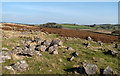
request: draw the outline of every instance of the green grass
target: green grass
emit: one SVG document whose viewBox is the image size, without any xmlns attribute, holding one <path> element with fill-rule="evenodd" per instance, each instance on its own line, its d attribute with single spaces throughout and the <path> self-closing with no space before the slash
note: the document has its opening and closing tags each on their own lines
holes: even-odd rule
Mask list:
<svg viewBox="0 0 120 76">
<path fill-rule="evenodd" d="M 21 60 L 26 60 L 26 62 L 27 62 L 29 66 L 29 70 L 28 70 L 25 72 L 18 72 L 16 73 L 27 74 L 73 74 L 72 71 L 65 71 L 65 69 L 69 69 L 74 67 L 75 66 L 80 65 L 78 66 L 82 66 L 82 62 L 86 61 L 86 62 L 90 63 L 95 64 L 100 68 L 98 69 L 102 68 L 104 69 L 108 66 L 109 66 L 115 71 L 119 73 L 120 69 L 118 67 L 118 59 L 115 57 L 110 56 L 112 55 L 105 55 L 103 50 L 100 50 L 96 52 L 93 49 L 89 48 L 90 49 L 84 48 L 83 42 L 85 41 L 84 39 L 80 39 L 74 40 L 74 39 L 66 41 L 65 42 L 65 38 L 56 37 L 58 36 L 56 34 L 52 34 L 50 35 L 46 35 L 45 39 L 46 38 L 52 38 L 50 39 L 59 38 L 64 41 L 64 44 L 63 45 L 67 47 L 69 46 L 73 48 L 75 50 L 73 51 L 68 51 L 64 53 L 62 52 L 66 50 L 63 48 L 59 48 L 58 50 L 59 54 L 57 55 L 53 55 L 48 53 L 50 52 L 42 52 L 42 56 L 41 57 L 35 56 L 31 57 L 33 58 L 27 58 L 25 57 Z M 23 40 L 20 38 L 13 38 L 11 39 L 6 39 L 8 40 L 3 39 L 3 47 L 5 47 L 9 49 L 13 49 L 11 48 L 16 45 L 20 40 Z M 8 66 L 17 62 L 19 60 L 15 60 L 11 59 L 12 60 L 7 60 L 4 64 L 3 62 L 3 66 Z M 68 61 L 67 58 L 71 58 L 72 56 L 71 54 L 75 51 L 79 53 L 79 56 L 74 59 L 73 61 Z M 92 45 L 90 46 L 99 47 L 98 43 L 94 43 L 91 41 L 87 41 Z M 4 74 L 13 73 L 12 71 L 2 69 Z M 103 47 L 106 48 L 110 45 L 113 45 L 111 44 L 105 43 Z M 94 60 L 93 59 L 94 56 L 96 59 L 96 61 Z M 59 60 L 60 58 L 62 61 L 61 63 Z M 52 70 L 52 72 L 49 72 L 49 70 Z M 96 49 L 98 50 L 97 47 Z M 6 44 L 7 43 L 9 44 Z M 22 46 L 22 43 L 21 44 Z"/>
<path fill-rule="evenodd" d="M 76 29 L 91 29 L 93 28 L 89 27 L 81 25 L 77 25 L 75 26 L 71 24 L 62 24 L 63 28 L 67 28 Z M 58 25 L 59 25 L 59 24 L 58 23 Z"/>
</svg>

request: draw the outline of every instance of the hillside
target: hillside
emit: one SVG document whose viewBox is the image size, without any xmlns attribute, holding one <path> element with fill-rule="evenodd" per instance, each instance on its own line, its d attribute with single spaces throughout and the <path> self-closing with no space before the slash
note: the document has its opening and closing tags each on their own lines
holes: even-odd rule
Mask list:
<svg viewBox="0 0 120 76">
<path fill-rule="evenodd" d="M 119 36 L 115 36 L 109 35 L 104 34 L 92 33 L 85 31 L 84 32 L 77 31 L 77 33 L 84 33 L 82 34 L 77 34 L 76 36 L 76 30 L 57 29 L 53 28 L 41 28 L 33 26 L 23 25 L 10 24 L 8 25 L 3 25 L 2 28 L 2 51 L 4 51 L 2 55 L 2 60 L 4 61 L 0 61 L 2 64 L 2 73 L 5 74 L 102 74 L 119 74 L 120 72 L 120 68 L 119 57 L 120 49 Z"/>
</svg>

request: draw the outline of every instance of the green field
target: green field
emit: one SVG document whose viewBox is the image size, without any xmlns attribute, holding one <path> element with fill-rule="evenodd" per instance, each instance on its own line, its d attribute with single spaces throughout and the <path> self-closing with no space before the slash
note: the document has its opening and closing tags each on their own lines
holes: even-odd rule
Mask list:
<svg viewBox="0 0 120 76">
<path fill-rule="evenodd" d="M 58 25 L 62 25 L 63 28 L 78 29 L 97 29 L 95 30 L 99 29 L 110 30 L 120 30 L 120 26 L 108 25 L 97 25 L 94 27 L 87 26 L 81 25 L 68 24 L 56 24 Z"/>
</svg>

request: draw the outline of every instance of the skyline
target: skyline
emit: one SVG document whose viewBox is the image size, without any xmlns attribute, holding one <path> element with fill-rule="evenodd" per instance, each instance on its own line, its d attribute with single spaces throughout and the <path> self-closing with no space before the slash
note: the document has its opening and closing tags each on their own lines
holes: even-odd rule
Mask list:
<svg viewBox="0 0 120 76">
<path fill-rule="evenodd" d="M 118 3 L 116 2 L 3 2 L 2 5 L 2 21 L 5 22 L 14 22 L 19 23 L 36 24 L 41 24 L 49 22 L 63 23 L 67 23 L 84 24 L 117 24 L 118 22 Z"/>
</svg>

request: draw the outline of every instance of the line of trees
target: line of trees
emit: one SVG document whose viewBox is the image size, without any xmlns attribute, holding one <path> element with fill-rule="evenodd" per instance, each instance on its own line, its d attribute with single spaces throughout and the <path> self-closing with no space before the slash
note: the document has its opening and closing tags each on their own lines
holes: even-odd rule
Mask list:
<svg viewBox="0 0 120 76">
<path fill-rule="evenodd" d="M 56 25 L 56 23 L 47 23 L 42 25 L 43 27 L 52 28 L 63 28 L 62 25 Z"/>
</svg>

